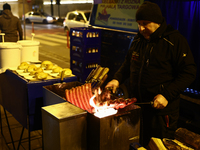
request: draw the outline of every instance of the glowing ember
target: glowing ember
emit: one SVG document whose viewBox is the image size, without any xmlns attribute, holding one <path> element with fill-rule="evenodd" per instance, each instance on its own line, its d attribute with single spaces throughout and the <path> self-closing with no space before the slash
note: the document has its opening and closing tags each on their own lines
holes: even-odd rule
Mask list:
<svg viewBox="0 0 200 150">
<path fill-rule="evenodd" d="M 112 106 L 113 105 L 108 106 L 106 102 L 104 105 L 98 106 L 98 103 L 95 104 L 94 99 L 96 96 L 94 95 L 90 100 L 90 104 L 93 108 L 94 106 L 94 113 L 95 111 L 94 115 L 97 117 L 101 118 L 112 115 L 116 114 L 118 111 L 118 110 L 113 109 L 115 108 L 111 108 Z"/>
</svg>

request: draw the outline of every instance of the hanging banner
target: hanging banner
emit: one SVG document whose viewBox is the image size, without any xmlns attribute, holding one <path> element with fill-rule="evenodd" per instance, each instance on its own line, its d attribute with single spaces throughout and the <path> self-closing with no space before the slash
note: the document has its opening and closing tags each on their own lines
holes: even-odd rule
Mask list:
<svg viewBox="0 0 200 150">
<path fill-rule="evenodd" d="M 102 3 L 98 5 L 95 20 L 95 25 L 109 27 L 120 28 L 124 28 L 132 30 L 137 30 L 138 28 L 138 26 L 135 17 L 136 12 L 139 7 L 144 1 L 145 0 L 102 0 Z"/>
</svg>

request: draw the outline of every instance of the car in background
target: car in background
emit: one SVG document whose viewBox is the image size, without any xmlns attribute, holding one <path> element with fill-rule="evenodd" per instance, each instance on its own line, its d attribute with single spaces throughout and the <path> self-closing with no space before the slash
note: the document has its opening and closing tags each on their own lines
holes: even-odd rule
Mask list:
<svg viewBox="0 0 200 150">
<path fill-rule="evenodd" d="M 45 24 L 49 23 L 53 23 L 57 20 L 55 18 L 51 16 L 44 12 L 32 11 L 30 11 L 25 14 L 25 18 L 26 23 L 36 22 L 39 23 L 45 23 Z M 22 21 L 23 19 L 24 17 L 22 17 Z"/>
<path fill-rule="evenodd" d="M 89 23 L 90 13 L 91 15 L 91 10 L 75 10 L 77 11 L 72 11 L 68 12 L 64 21 L 63 22 L 64 30 L 70 30 L 70 28 L 77 27 L 88 27 Z"/>
</svg>

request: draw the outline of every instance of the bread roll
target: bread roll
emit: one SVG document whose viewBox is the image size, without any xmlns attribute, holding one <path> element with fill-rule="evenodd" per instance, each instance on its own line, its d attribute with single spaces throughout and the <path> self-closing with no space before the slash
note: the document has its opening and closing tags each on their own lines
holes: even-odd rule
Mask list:
<svg viewBox="0 0 200 150">
<path fill-rule="evenodd" d="M 52 69 L 54 65 L 52 64 L 47 64 L 44 69 L 47 70 L 52 70 Z"/>
<path fill-rule="evenodd" d="M 25 69 L 24 72 L 31 72 L 36 70 L 34 69 L 38 68 L 33 64 L 32 64 L 28 66 L 29 67 Z"/>
<path fill-rule="evenodd" d="M 28 68 L 29 64 L 26 62 L 22 62 L 18 67 L 19 70 L 23 70 Z"/>
<path fill-rule="evenodd" d="M 34 70 L 38 72 L 43 72 L 43 69 L 39 67 Z"/>
<path fill-rule="evenodd" d="M 36 77 L 36 79 L 41 80 L 46 79 L 48 75 L 49 74 L 42 72 L 40 72 L 35 75 Z"/>
<path fill-rule="evenodd" d="M 62 69 L 62 70 L 59 74 L 60 78 L 62 76 L 65 77 L 73 75 L 72 74 L 72 70 L 68 68 L 66 68 Z"/>
<path fill-rule="evenodd" d="M 48 66 L 46 65 L 54 64 L 50 61 L 43 61 L 41 65 L 41 68 L 46 68 Z"/>
<path fill-rule="evenodd" d="M 52 73 L 58 73 L 62 71 L 62 68 L 58 66 L 52 70 Z"/>
<path fill-rule="evenodd" d="M 43 69 L 39 67 L 37 68 L 35 68 L 35 70 L 30 72 L 30 75 L 34 75 L 38 73 L 43 72 Z"/>
</svg>

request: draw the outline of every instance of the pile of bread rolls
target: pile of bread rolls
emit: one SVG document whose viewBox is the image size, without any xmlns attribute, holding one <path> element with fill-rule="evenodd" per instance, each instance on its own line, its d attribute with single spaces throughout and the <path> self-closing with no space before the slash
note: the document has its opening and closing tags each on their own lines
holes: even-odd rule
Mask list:
<svg viewBox="0 0 200 150">
<path fill-rule="evenodd" d="M 30 64 L 27 62 L 23 62 L 18 66 L 18 70 L 25 70 L 22 72 L 27 73 L 31 73 L 28 75 L 35 76 L 35 78 L 39 80 L 43 80 L 47 78 L 50 72 L 51 74 L 53 73 L 58 74 L 58 77 L 64 77 L 71 76 L 72 74 L 72 73 L 71 69 L 67 68 L 62 68 L 59 66 L 54 64 L 50 61 L 43 61 L 39 66 L 35 64 Z"/>
</svg>

